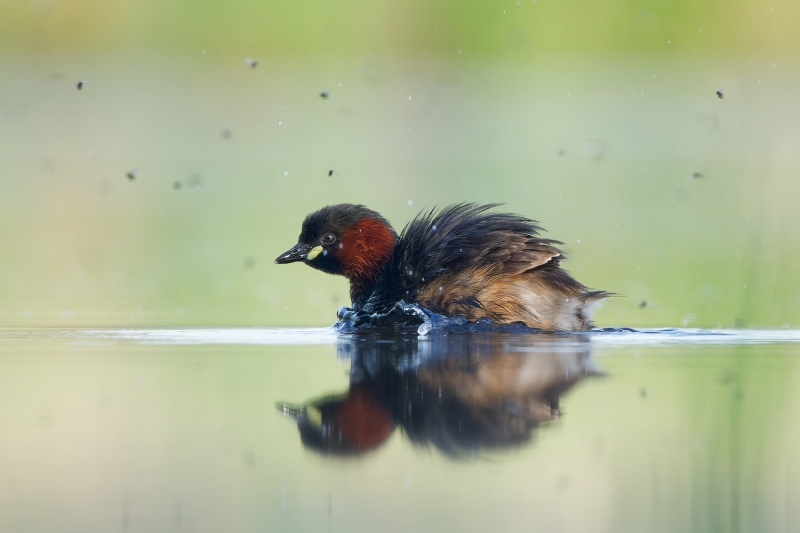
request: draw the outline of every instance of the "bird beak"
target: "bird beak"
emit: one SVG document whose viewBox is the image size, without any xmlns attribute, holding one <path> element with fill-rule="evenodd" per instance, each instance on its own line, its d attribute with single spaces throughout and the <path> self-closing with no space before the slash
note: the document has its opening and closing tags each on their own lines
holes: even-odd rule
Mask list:
<svg viewBox="0 0 800 533">
<path fill-rule="evenodd" d="M 276 406 L 284 415 L 286 417 L 290 418 L 296 422 L 300 422 L 306 418 L 306 407 L 300 407 L 294 406 L 284 403 L 277 403 Z"/>
<path fill-rule="evenodd" d="M 306 260 L 309 253 L 309 251 L 313 248 L 307 244 L 299 243 L 275 259 L 274 263 L 279 264 L 284 264 Z"/>
</svg>

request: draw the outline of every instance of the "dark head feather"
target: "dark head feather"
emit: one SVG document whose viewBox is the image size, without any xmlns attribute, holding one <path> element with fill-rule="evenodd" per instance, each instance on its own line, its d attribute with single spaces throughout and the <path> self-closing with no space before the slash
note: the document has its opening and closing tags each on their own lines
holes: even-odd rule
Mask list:
<svg viewBox="0 0 800 533">
<path fill-rule="evenodd" d="M 345 203 L 326 206 L 308 215 L 303 222 L 299 242 L 310 244 L 316 244 L 325 232 L 331 232 L 338 236 L 342 235 L 348 228 L 365 218 L 370 218 L 381 222 L 391 229 L 391 224 L 380 214 L 362 205 Z"/>
</svg>

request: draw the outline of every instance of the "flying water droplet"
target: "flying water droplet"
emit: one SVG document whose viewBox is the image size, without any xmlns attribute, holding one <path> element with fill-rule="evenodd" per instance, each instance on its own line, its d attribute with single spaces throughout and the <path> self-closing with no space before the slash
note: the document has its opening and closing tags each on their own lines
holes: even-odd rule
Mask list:
<svg viewBox="0 0 800 533">
<path fill-rule="evenodd" d="M 431 326 L 430 322 L 425 322 L 419 326 L 417 331 L 420 336 L 424 336 L 428 334 L 431 330 Z"/>
</svg>

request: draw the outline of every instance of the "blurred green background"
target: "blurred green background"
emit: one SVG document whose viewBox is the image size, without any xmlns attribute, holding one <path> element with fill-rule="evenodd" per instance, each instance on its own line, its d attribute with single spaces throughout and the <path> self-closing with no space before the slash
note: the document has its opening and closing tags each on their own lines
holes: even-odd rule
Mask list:
<svg viewBox="0 0 800 533">
<path fill-rule="evenodd" d="M 5 325 L 329 325 L 338 306 L 349 304 L 346 282 L 298 265 L 276 267 L 271 261 L 295 242 L 304 215 L 325 204 L 344 201 L 364 203 L 386 215 L 399 229 L 420 210 L 459 201 L 506 202 L 506 209 L 538 219 L 570 254 L 566 266 L 584 284 L 625 295 L 606 303 L 596 316 L 598 325 L 732 327 L 800 326 L 800 184 L 797 178 L 800 138 L 800 3 L 787 1 L 632 1 L 334 2 L 7 0 L 0 2 L 0 316 Z"/>
</svg>

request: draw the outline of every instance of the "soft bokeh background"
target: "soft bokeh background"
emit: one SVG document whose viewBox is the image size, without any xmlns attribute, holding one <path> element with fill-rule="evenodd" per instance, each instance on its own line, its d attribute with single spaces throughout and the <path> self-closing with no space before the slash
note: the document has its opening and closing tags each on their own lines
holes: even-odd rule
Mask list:
<svg viewBox="0 0 800 533">
<path fill-rule="evenodd" d="M 542 222 L 571 256 L 566 265 L 584 284 L 626 295 L 606 304 L 597 315 L 598 325 L 779 326 L 800 324 L 800 183 L 797 178 L 800 138 L 800 3 L 787 0 L 539 1 L 337 2 L 6 0 L 0 6 L 0 320 L 6 325 L 325 325 L 333 322 L 336 306 L 348 304 L 346 283 L 298 265 L 278 267 L 271 260 L 295 242 L 303 215 L 325 204 L 344 201 L 366 203 L 401 227 L 421 209 L 460 201 L 497 202 Z M 79 92 L 73 84 L 91 79 Z"/>
</svg>

